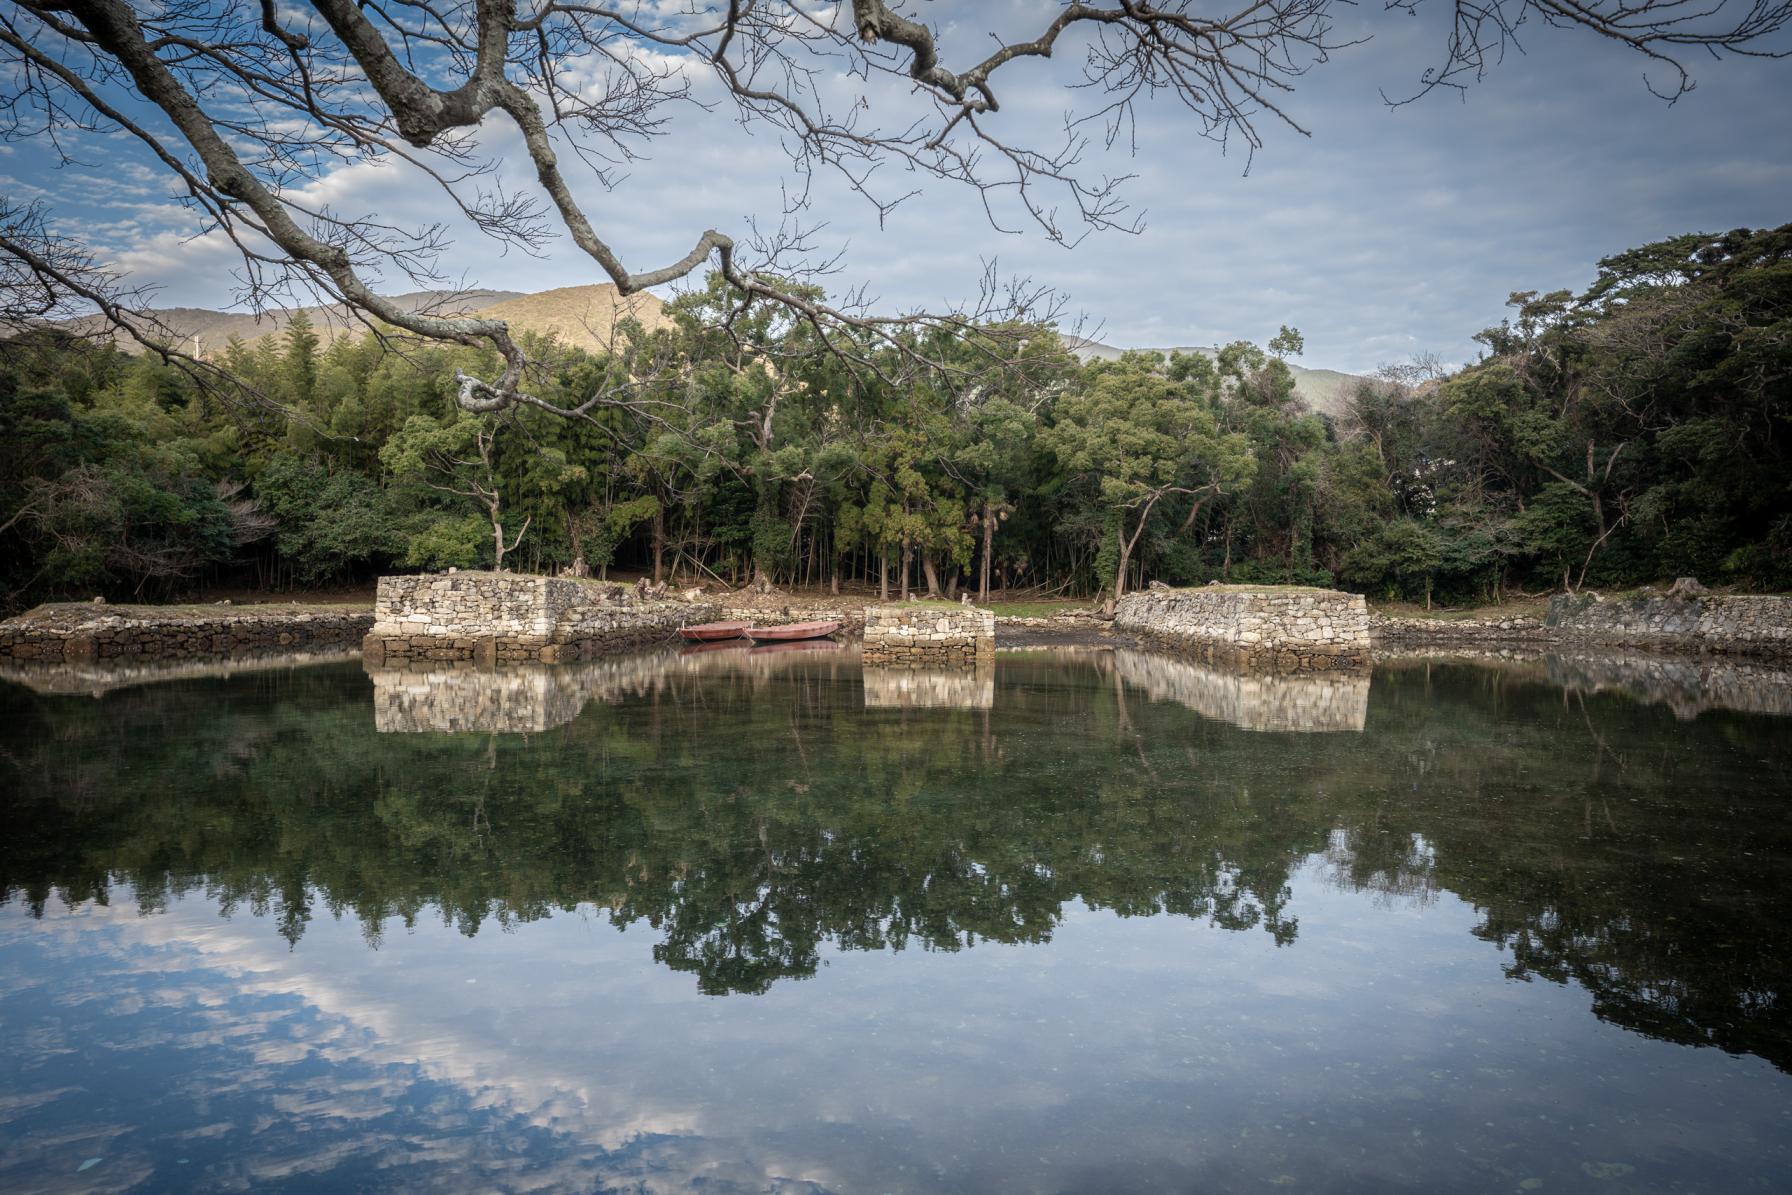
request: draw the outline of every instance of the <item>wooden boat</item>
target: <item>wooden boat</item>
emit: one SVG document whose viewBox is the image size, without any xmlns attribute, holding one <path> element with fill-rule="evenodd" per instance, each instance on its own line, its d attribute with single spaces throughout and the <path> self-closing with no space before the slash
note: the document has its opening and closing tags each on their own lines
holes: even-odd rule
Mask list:
<svg viewBox="0 0 1792 1195">
<path fill-rule="evenodd" d="M 744 633 L 756 643 L 767 642 L 780 642 L 826 638 L 839 629 L 842 624 L 839 620 L 817 620 L 765 627 L 751 625 Z"/>
<path fill-rule="evenodd" d="M 678 628 L 679 634 L 687 640 L 695 642 L 706 642 L 735 639 L 747 632 L 751 624 L 746 621 L 721 621 Z"/>
</svg>

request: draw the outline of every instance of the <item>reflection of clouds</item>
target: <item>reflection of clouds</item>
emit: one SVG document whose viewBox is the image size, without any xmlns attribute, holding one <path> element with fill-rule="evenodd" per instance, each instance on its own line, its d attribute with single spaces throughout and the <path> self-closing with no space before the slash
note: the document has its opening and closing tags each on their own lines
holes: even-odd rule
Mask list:
<svg viewBox="0 0 1792 1195">
<path fill-rule="evenodd" d="M 228 1054 L 221 1064 L 187 1074 L 169 1085 L 168 1093 L 200 1104 L 230 1097 L 266 1102 L 251 1156 L 234 1148 L 222 1189 L 243 1190 L 360 1161 L 387 1167 L 455 1163 L 476 1168 L 447 1185 L 451 1190 L 587 1188 L 605 1156 L 647 1139 L 678 1140 L 659 1145 L 660 1166 L 715 1147 L 698 1137 L 700 1116 L 692 1109 L 656 1107 L 651 1098 L 605 1085 L 599 1077 L 556 1065 L 562 1054 L 519 1052 L 471 1009 L 456 1008 L 445 1025 L 405 986 L 392 1003 L 303 967 L 301 961 L 231 923 L 191 924 L 176 910 L 149 919 L 113 905 L 73 910 L 52 910 L 40 924 L 0 919 L 0 947 L 30 935 L 82 974 L 71 1003 L 105 1007 L 105 991 L 133 990 L 135 1011 L 165 1014 L 149 1023 L 97 1021 L 101 1043 L 118 1050 L 170 1049 L 191 1056 Z M 11 1169 L 34 1173 L 49 1149 L 80 1147 L 110 1157 L 106 1142 L 131 1130 L 123 1126 L 93 1126 L 0 1162 L 0 1187 Z M 720 1157 L 689 1156 L 680 1177 L 663 1176 L 650 1189 L 681 1190 L 702 1174 L 729 1170 L 745 1186 L 760 1190 L 779 1176 Z M 81 1047 L 67 1027 L 39 1025 L 12 1039 L 21 1058 L 41 1064 Z M 551 1157 L 508 1157 L 500 1137 L 479 1131 L 493 1117 L 554 1136 Z M 420 1079 L 448 1085 L 465 1095 L 460 1108 L 411 1105 Z M 19 1102 L 25 1109 L 88 1096 L 83 1088 L 69 1087 Z M 183 1141 L 224 1137 L 243 1126 L 223 1121 L 182 1132 Z M 427 1122 L 394 1134 L 381 1124 L 399 1109 Z M 329 1070 L 294 1079 L 297 1063 L 328 1064 Z M 218 974 L 229 977 L 229 999 L 219 999 Z M 167 1013 L 179 1013 L 179 1028 L 167 1024 Z M 114 1023 L 122 1037 L 106 1040 Z"/>
<path fill-rule="evenodd" d="M 751 999 L 705 999 L 649 961 L 637 936 L 569 914 L 471 940 L 427 922 L 367 950 L 356 923 L 320 918 L 296 951 L 245 924 L 220 922 L 193 896 L 148 919 L 122 908 L 53 909 L 41 923 L 0 908 L 0 976 L 24 968 L 46 979 L 0 1019 L 9 1046 L 57 988 L 139 994 L 138 1013 L 112 1017 L 96 999 L 47 1048 L 81 1047 L 80 1059 L 7 1053 L 28 1065 L 75 1067 L 37 1107 L 61 1105 L 78 1126 L 0 1162 L 0 1189 L 96 1155 L 92 1187 L 141 1171 L 146 1145 L 170 1185 L 169 1157 L 188 1155 L 207 1189 L 246 1190 L 297 1180 L 457 1191 L 592 1189 L 682 1190 L 1248 1188 L 1288 1174 L 1307 1187 L 1414 1185 L 1414 1174 L 1488 1179 L 1414 1146 L 1413 1130 L 1450 1137 L 1464 1159 L 1499 1155 L 1514 1124 L 1529 1124 L 1524 1149 L 1538 1156 L 1636 1157 L 1663 1120 L 1683 1126 L 1700 1163 L 1725 1155 L 1758 1160 L 1778 1113 L 1754 1072 L 1710 1052 L 1680 1051 L 1593 1024 L 1575 990 L 1503 983 L 1497 956 L 1469 934 L 1477 913 L 1445 892 L 1432 904 L 1373 917 L 1364 896 L 1325 884 L 1317 856 L 1293 880 L 1304 926 L 1299 944 L 1281 949 L 1174 917 L 1124 917 L 1070 905 L 1050 946 L 833 955 L 818 977 Z M 1641 1117 L 1591 1125 L 1558 1123 L 1563 1096 L 1597 1098 L 1617 1082 Z M 173 1079 L 132 1104 L 144 1066 L 119 1062 L 151 1039 Z M 1303 1127 L 1343 1109 L 1361 1122 L 1345 1131 Z"/>
</svg>

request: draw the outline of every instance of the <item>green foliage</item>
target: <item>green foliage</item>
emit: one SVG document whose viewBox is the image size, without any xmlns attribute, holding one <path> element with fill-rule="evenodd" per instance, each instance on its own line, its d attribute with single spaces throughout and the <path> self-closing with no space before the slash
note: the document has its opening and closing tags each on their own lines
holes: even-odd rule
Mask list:
<svg viewBox="0 0 1792 1195">
<path fill-rule="evenodd" d="M 436 571 L 448 567 L 471 567 L 491 564 L 490 526 L 477 514 L 457 516 L 442 514 L 426 519 L 406 540 L 402 564 Z"/>
<path fill-rule="evenodd" d="M 720 279 L 671 305 L 672 329 L 631 332 L 605 357 L 534 339 L 533 391 L 550 402 L 578 402 L 625 376 L 639 379 L 624 401 L 570 421 L 528 408 L 474 417 L 455 408 L 453 374 L 492 366 L 473 349 L 432 346 L 398 358 L 370 338 L 322 340 L 300 319 L 278 336 L 225 346 L 221 361 L 273 403 L 224 402 L 160 362 L 37 332 L 10 341 L 15 365 L 0 380 L 0 578 L 9 604 L 96 591 L 170 597 L 223 574 L 300 585 L 360 581 L 384 569 L 493 562 L 501 536 L 507 568 L 671 566 L 704 579 L 875 583 L 886 562 L 897 590 L 1044 586 L 1074 594 L 1113 593 L 1146 580 L 1345 584 L 1379 595 L 1481 603 L 1513 588 L 1626 587 L 1682 575 L 1746 587 L 1792 589 L 1792 227 L 1671 239 L 1606 258 L 1586 292 L 1516 292 L 1509 319 L 1479 335 L 1489 355 L 1445 379 L 1409 374 L 1358 383 L 1335 421 L 1302 409 L 1286 362 L 1305 346 L 1287 325 L 1266 345 L 1078 365 L 1051 329 L 1014 325 L 920 335 L 912 346 L 952 366 L 932 373 L 889 345 L 861 345 L 876 369 L 849 368 L 787 311 L 739 302 Z"/>
<path fill-rule="evenodd" d="M 291 563 L 295 580 L 305 584 L 341 579 L 387 564 L 405 553 L 404 517 L 395 509 L 392 496 L 363 473 L 346 469 L 329 472 L 323 465 L 283 453 L 273 457 L 256 480 L 256 492 L 264 509 L 279 521 L 274 540 L 279 552 Z"/>
</svg>

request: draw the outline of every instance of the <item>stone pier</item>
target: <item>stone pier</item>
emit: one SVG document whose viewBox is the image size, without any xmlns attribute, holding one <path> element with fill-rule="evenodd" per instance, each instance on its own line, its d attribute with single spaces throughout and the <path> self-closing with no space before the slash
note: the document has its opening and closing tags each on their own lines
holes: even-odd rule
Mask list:
<svg viewBox="0 0 1792 1195">
<path fill-rule="evenodd" d="M 913 603 L 866 607 L 863 658 L 866 664 L 895 664 L 929 666 L 993 663 L 995 650 L 995 617 L 992 611 L 973 606 L 941 603 Z"/>
<path fill-rule="evenodd" d="M 625 586 L 592 580 L 476 572 L 460 572 L 434 575 L 382 577 L 378 583 L 373 626 L 363 642 L 365 658 L 372 663 L 430 660 L 523 661 L 555 662 L 582 659 L 605 651 L 666 640 L 681 626 L 715 620 L 719 610 L 714 604 L 668 599 L 643 600 Z"/>
<path fill-rule="evenodd" d="M 1309 587 L 1217 585 L 1186 589 L 1153 589 L 1126 595 L 1119 601 L 1114 628 L 1181 649 L 1204 658 L 1230 664 L 1289 669 L 1328 668 L 1357 665 L 1367 660 L 1371 649 L 1369 616 L 1363 596 Z"/>
</svg>

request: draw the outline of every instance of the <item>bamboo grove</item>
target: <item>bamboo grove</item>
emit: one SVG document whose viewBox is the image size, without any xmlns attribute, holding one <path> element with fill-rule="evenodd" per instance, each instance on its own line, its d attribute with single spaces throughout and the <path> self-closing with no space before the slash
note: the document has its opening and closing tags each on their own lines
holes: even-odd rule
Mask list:
<svg viewBox="0 0 1792 1195">
<path fill-rule="evenodd" d="M 226 347 L 216 361 L 266 400 L 228 401 L 164 363 L 38 329 L 10 340 L 0 392 L 0 582 L 9 608 L 62 595 L 172 599 L 218 583 L 278 590 L 361 583 L 378 572 L 453 567 L 643 574 L 684 583 L 771 584 L 890 593 L 1112 596 L 1151 580 L 1337 584 L 1381 598 L 1478 603 L 1514 590 L 1628 586 L 1679 576 L 1760 590 L 1792 587 L 1792 224 L 1766 231 L 1676 237 L 1605 259 L 1585 292 L 1514 293 L 1510 318 L 1480 334 L 1482 359 L 1443 377 L 1397 367 L 1356 385 L 1332 415 L 1306 409 L 1285 362 L 1302 348 L 1298 332 L 1200 354 L 1080 363 L 1051 327 L 976 329 L 925 346 L 929 359 L 963 365 L 944 374 L 826 353 L 805 325 L 749 309 L 726 337 L 714 329 L 735 300 L 720 281 L 670 304 L 671 328 L 629 331 L 603 356 L 538 341 L 543 394 L 568 405 L 608 384 L 620 397 L 575 420 L 533 410 L 473 416 L 451 401 L 455 369 L 480 364 L 472 350 L 434 347 L 395 352 L 372 337 L 325 339 L 301 317 L 278 336 Z M 1003 368 L 981 366 L 999 333 Z"/>
</svg>

